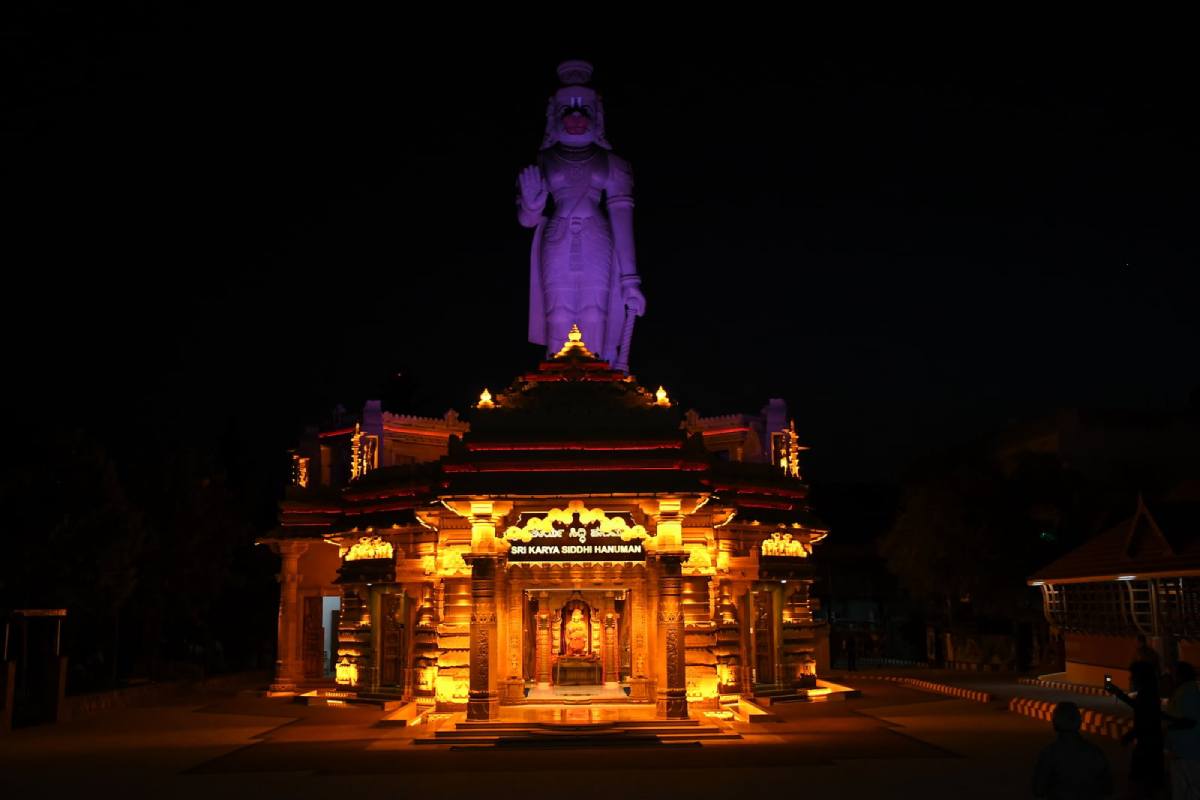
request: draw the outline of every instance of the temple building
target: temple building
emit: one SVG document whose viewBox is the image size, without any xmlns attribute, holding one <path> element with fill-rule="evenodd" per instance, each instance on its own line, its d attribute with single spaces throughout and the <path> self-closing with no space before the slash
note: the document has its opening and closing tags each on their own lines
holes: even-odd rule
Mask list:
<svg viewBox="0 0 1200 800">
<path fill-rule="evenodd" d="M 799 466 L 800 444 L 782 400 L 771 400 L 761 414 L 705 418 L 681 411 L 662 387 L 648 392 L 627 371 L 634 328 L 646 309 L 633 243 L 633 172 L 606 139 L 602 98 L 589 84 L 593 68 L 585 61 L 566 61 L 557 68 L 561 85 L 548 100 L 542 148 L 517 178 L 517 222 L 533 231 L 529 270 L 529 340 L 546 347 L 543 363 L 495 395 L 484 389 L 466 421 L 449 411 L 441 420 L 392 415 L 375 402 L 326 430 L 311 430 L 293 455 L 293 481 L 270 544 L 282 557 L 276 692 L 329 692 L 320 683 L 331 678 L 344 699 L 396 698 L 419 713 L 465 710 L 468 720 L 495 720 L 504 706 L 553 703 L 643 704 L 662 719 L 686 720 L 690 708 L 722 713 L 718 706 L 755 693 L 818 694 L 817 665 L 828 661 L 824 628 L 813 623 L 809 556 L 828 530 L 809 512 Z"/>
<path fill-rule="evenodd" d="M 392 415 L 374 402 L 333 428 L 311 431 L 293 455 L 293 475 L 276 532 L 263 540 L 282 556 L 276 692 L 334 692 L 343 697 L 394 697 L 426 710 L 466 711 L 468 719 L 496 719 L 507 705 L 590 702 L 643 704 L 660 718 L 677 719 L 768 690 L 797 692 L 816 688 L 817 665 L 828 661 L 825 629 L 812 621 L 810 555 L 828 531 L 810 512 L 799 468 L 800 445 L 782 400 L 772 400 L 760 414 L 706 418 L 682 412 L 661 387 L 652 392 L 590 350 L 576 328 L 559 350 L 495 395 L 485 389 L 465 421 L 452 412 L 439 419 Z"/>
<path fill-rule="evenodd" d="M 1047 623 L 1064 641 L 1065 672 L 1051 677 L 1073 683 L 1100 686 L 1107 674 L 1122 685 L 1128 685 L 1128 667 L 1135 658 L 1139 634 L 1167 665 L 1179 660 L 1200 663 L 1200 483 L 1186 480 L 1153 501 L 1139 495 L 1133 509 L 1090 540 L 1038 571 L 1027 583 L 1041 590 Z"/>
</svg>

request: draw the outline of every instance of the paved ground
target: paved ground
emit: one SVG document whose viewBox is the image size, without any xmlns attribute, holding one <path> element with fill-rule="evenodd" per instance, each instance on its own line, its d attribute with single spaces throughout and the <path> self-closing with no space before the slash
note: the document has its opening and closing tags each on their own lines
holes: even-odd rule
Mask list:
<svg viewBox="0 0 1200 800">
<path fill-rule="evenodd" d="M 1035 754 L 1051 738 L 1047 725 L 984 704 L 942 697 L 889 684 L 862 682 L 863 697 L 839 703 L 780 705 L 785 722 L 739 727 L 745 739 L 686 747 L 575 749 L 514 749 L 469 751 L 414 745 L 412 736 L 428 731 L 373 727 L 380 713 L 356 708 L 309 708 L 248 693 L 203 697 L 158 708 L 117 711 L 66 724 L 23 730 L 0 740 L 0 797 L 12 796 L 8 790 L 27 790 L 29 797 L 287 798 L 329 798 L 409 793 L 425 797 L 547 797 L 596 798 L 670 796 L 738 798 L 793 796 L 844 798 L 871 797 L 1026 798 Z M 1126 755 L 1114 742 L 1092 737 L 1109 756 L 1119 783 L 1123 785 Z"/>
</svg>

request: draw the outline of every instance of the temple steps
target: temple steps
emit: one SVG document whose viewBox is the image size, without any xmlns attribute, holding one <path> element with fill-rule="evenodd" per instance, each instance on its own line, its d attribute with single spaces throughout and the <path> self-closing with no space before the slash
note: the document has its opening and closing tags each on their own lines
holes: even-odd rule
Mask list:
<svg viewBox="0 0 1200 800">
<path fill-rule="evenodd" d="M 852 688 L 820 680 L 818 687 L 812 688 L 760 688 L 755 690 L 751 698 L 753 702 L 763 706 L 794 702 L 821 702 L 838 701 L 861 696 L 860 692 Z"/>
<path fill-rule="evenodd" d="M 387 713 L 392 713 L 409 704 L 399 694 L 355 692 L 332 689 L 315 689 L 295 696 L 293 702 L 300 704 L 312 706 L 327 705 L 343 705 L 368 706 L 377 708 Z"/>
<path fill-rule="evenodd" d="M 533 723 L 490 721 L 484 722 L 459 722 L 451 729 L 435 731 L 432 736 L 414 739 L 414 744 L 447 745 L 458 747 L 563 747 L 650 746 L 673 745 L 678 746 L 699 745 L 701 741 L 740 739 L 740 735 L 717 726 L 690 720 L 644 720 L 574 724 L 564 723 Z"/>
</svg>

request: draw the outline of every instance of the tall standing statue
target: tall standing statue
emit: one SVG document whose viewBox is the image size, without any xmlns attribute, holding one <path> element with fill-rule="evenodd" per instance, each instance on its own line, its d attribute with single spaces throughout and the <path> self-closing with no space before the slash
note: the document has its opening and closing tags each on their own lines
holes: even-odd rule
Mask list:
<svg viewBox="0 0 1200 800">
<path fill-rule="evenodd" d="M 558 75 L 563 85 L 549 100 L 544 141 L 536 164 L 525 168 L 519 175 L 518 218 L 521 224 L 535 229 L 531 255 L 529 340 L 555 351 L 566 341 L 572 325 L 578 323 L 587 346 L 618 369 L 627 371 L 634 319 L 646 311 L 635 258 L 633 231 L 633 180 L 630 165 L 613 153 L 605 137 L 602 98 L 586 84 L 593 73 L 590 63 L 570 60 L 558 66 Z"/>
</svg>

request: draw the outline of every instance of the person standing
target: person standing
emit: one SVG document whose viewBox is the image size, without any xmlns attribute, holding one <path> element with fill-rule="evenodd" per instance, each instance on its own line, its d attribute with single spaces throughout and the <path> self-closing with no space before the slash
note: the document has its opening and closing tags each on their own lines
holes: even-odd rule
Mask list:
<svg viewBox="0 0 1200 800">
<path fill-rule="evenodd" d="M 1167 715 L 1169 722 L 1167 734 L 1168 759 L 1173 800 L 1200 800 L 1200 687 L 1197 683 L 1195 669 L 1189 662 L 1176 662 L 1175 671 L 1175 689 L 1168 705 Z"/>
<path fill-rule="evenodd" d="M 1097 800 L 1112 795 L 1113 783 L 1110 767 L 1103 753 L 1099 748 L 1083 739 L 1079 731 L 1082 721 L 1078 706 L 1072 702 L 1059 702 L 1052 713 L 1052 723 L 1057 739 L 1040 752 L 1034 773 L 1033 791 L 1034 797 L 1052 800 Z"/>
<path fill-rule="evenodd" d="M 1132 663 L 1145 662 L 1151 664 L 1155 675 L 1158 676 L 1162 674 L 1160 657 L 1157 651 L 1148 645 L 1147 637 L 1143 634 L 1139 633 L 1136 638 L 1137 644 L 1135 648 Z"/>
<path fill-rule="evenodd" d="M 1110 682 L 1105 688 L 1134 710 L 1134 729 L 1121 737 L 1122 744 L 1134 743 L 1129 772 L 1129 797 L 1150 799 L 1158 797 L 1165 786 L 1163 750 L 1162 713 L 1160 700 L 1158 696 L 1158 677 L 1153 664 L 1147 661 L 1135 661 L 1130 668 L 1130 675 L 1132 696 Z"/>
</svg>

